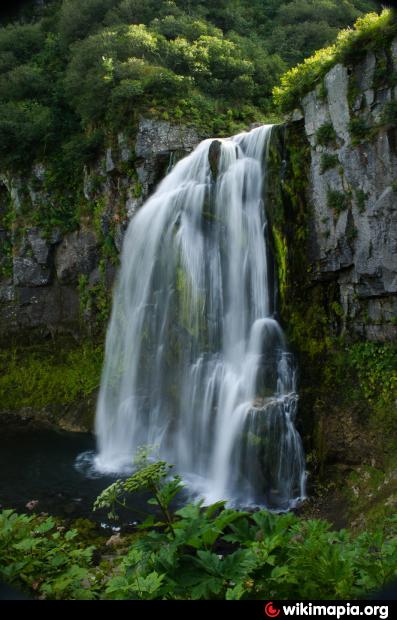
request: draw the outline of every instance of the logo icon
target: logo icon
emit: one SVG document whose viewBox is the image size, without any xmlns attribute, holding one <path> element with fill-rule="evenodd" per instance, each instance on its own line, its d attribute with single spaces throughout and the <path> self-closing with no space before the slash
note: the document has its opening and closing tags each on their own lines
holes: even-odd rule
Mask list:
<svg viewBox="0 0 397 620">
<path fill-rule="evenodd" d="M 268 602 L 265 606 L 264 610 L 266 615 L 271 618 L 275 618 L 279 616 L 281 610 L 275 607 L 274 607 L 272 602 Z"/>
</svg>

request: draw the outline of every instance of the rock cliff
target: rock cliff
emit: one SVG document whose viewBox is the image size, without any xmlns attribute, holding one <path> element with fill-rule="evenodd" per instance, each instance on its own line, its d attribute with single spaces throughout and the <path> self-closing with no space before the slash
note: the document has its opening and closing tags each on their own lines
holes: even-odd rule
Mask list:
<svg viewBox="0 0 397 620">
<path fill-rule="evenodd" d="M 335 64 L 303 99 L 285 123 L 274 128 L 270 153 L 266 203 L 278 274 L 280 315 L 299 364 L 300 384 L 299 425 L 306 449 L 310 491 L 314 504 L 326 504 L 326 514 L 342 526 L 349 522 L 359 523 L 368 519 L 376 520 L 387 510 L 397 506 L 396 435 L 397 426 L 395 356 L 397 324 L 397 38 L 391 45 L 375 53 L 371 51 L 349 65 Z M 316 506 L 310 514 L 317 515 Z"/>
<path fill-rule="evenodd" d="M 109 293 L 113 280 L 124 233 L 129 220 L 150 194 L 169 168 L 182 156 L 194 148 L 201 139 L 192 128 L 171 125 L 167 122 L 141 118 L 134 139 L 121 133 L 114 137 L 101 158 L 89 168 L 85 168 L 82 187 L 76 189 L 76 222 L 73 230 L 66 231 L 50 222 L 46 226 L 32 225 L 39 208 L 51 214 L 51 197 L 46 190 L 46 166 L 36 163 L 27 177 L 4 173 L 0 176 L 0 239 L 2 246 L 0 252 L 0 334 L 3 338 L 15 334 L 47 335 L 62 332 L 78 333 L 95 323 L 95 318 L 101 311 L 106 319 Z"/>
<path fill-rule="evenodd" d="M 322 82 L 301 101 L 301 109 L 295 112 L 296 120 L 303 116 L 304 130 L 310 147 L 310 159 L 307 190 L 308 209 L 310 284 L 336 285 L 337 295 L 333 298 L 340 306 L 341 332 L 372 340 L 391 340 L 397 337 L 397 105 L 397 38 L 389 48 L 375 54 L 369 51 L 364 59 L 349 67 L 338 64 L 329 71 Z"/>
</svg>

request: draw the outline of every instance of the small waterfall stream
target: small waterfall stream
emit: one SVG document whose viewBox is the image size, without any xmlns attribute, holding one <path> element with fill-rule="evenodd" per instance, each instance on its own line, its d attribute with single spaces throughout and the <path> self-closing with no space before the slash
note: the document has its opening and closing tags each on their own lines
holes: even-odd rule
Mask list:
<svg viewBox="0 0 397 620">
<path fill-rule="evenodd" d="M 172 169 L 153 195 L 130 222 L 123 247 L 121 266 L 106 343 L 106 354 L 97 411 L 96 428 L 98 443 L 97 468 L 102 471 L 122 471 L 130 467 L 134 453 L 141 444 L 158 445 L 161 457 L 173 464 L 194 491 L 208 502 L 224 499 L 238 505 L 258 504 L 277 509 L 287 509 L 305 496 L 305 464 L 301 439 L 294 425 L 298 401 L 293 360 L 287 349 L 282 329 L 271 315 L 273 294 L 268 277 L 265 210 L 262 196 L 271 126 L 264 126 L 228 139 L 216 141 L 216 174 L 209 161 L 214 155 L 214 141 L 206 140 Z"/>
</svg>

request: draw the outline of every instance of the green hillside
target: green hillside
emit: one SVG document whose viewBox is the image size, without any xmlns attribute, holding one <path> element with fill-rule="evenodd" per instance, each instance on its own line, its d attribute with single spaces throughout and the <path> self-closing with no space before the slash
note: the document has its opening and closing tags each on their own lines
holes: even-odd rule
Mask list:
<svg viewBox="0 0 397 620">
<path fill-rule="evenodd" d="M 55 153 L 63 175 L 70 167 L 92 157 L 101 146 L 105 133 L 121 128 L 132 131 L 140 113 L 194 124 L 207 133 L 229 133 L 248 123 L 262 121 L 271 114 L 271 90 L 285 71 L 317 49 L 334 41 L 340 28 L 350 25 L 363 13 L 377 7 L 371 0 L 297 0 L 280 2 L 276 0 L 222 0 L 218 2 L 187 0 L 54 0 L 39 6 L 26 2 L 18 21 L 9 24 L 10 15 L 6 12 L 0 34 L 0 168 L 21 170 L 35 159 L 52 159 Z"/>
</svg>

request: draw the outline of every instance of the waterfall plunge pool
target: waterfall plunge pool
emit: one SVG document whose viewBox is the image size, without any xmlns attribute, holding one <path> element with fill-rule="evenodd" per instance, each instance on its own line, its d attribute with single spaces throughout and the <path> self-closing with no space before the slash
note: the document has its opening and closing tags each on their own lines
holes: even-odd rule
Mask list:
<svg viewBox="0 0 397 620">
<path fill-rule="evenodd" d="M 19 420 L 3 425 L 0 440 L 0 468 L 2 475 L 0 490 L 0 506 L 5 509 L 11 508 L 20 513 L 29 513 L 28 502 L 38 501 L 33 510 L 37 513 L 46 513 L 68 519 L 88 518 L 107 528 L 130 525 L 143 520 L 142 510 L 148 510 L 147 499 L 145 495 L 138 495 L 133 498 L 132 509 L 121 514 L 121 522 L 108 521 L 106 510 L 92 512 L 93 503 L 102 490 L 116 480 L 121 475 L 102 475 L 94 471 L 93 462 L 95 451 L 95 437 L 87 433 L 77 433 L 41 428 L 36 425 L 26 425 Z"/>
<path fill-rule="evenodd" d="M 148 495 L 139 493 L 129 500 L 130 510 L 120 511 L 120 521 L 109 521 L 105 510 L 93 512 L 92 507 L 97 496 L 109 485 L 123 475 L 119 474 L 100 474 L 94 466 L 96 447 L 94 435 L 87 433 L 78 433 L 44 428 L 37 425 L 26 424 L 18 418 L 3 424 L 0 439 L 0 468 L 2 475 L 0 490 L 0 508 L 5 509 L 13 508 L 20 513 L 29 513 L 28 502 L 36 501 L 33 511 L 37 513 L 44 513 L 72 520 L 82 518 L 90 519 L 107 530 L 129 529 L 144 519 L 143 513 L 153 512 L 153 507 L 147 504 Z M 181 503 L 194 499 L 189 492 L 189 481 L 196 490 L 200 482 L 186 480 L 188 490 L 180 496 Z M 247 508 L 256 509 L 252 506 Z"/>
</svg>

